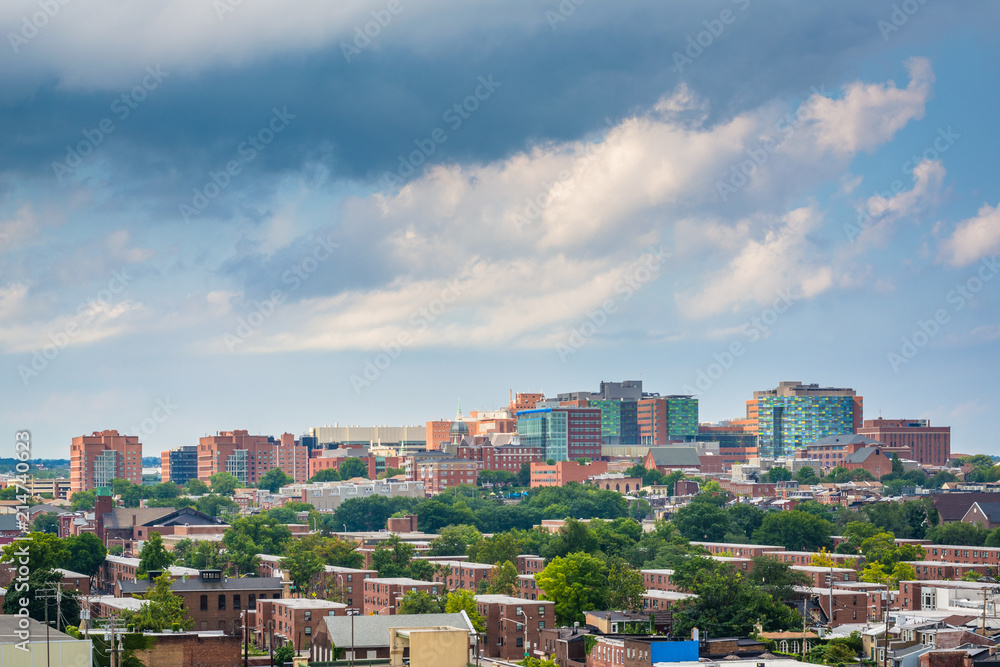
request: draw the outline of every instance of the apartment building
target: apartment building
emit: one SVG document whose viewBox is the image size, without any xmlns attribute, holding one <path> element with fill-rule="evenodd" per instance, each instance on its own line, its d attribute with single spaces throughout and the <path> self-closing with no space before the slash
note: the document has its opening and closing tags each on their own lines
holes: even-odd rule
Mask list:
<svg viewBox="0 0 1000 667">
<path fill-rule="evenodd" d="M 137 484 L 142 484 L 142 446 L 137 436 L 122 435 L 116 430 L 94 431 L 90 436 L 72 438 L 70 460 L 70 493 L 109 487 L 112 479 L 124 479 Z"/>
<path fill-rule="evenodd" d="M 290 644 L 299 652 L 309 646 L 322 620 L 328 616 L 347 616 L 347 605 L 341 603 L 323 600 L 303 598 L 293 599 L 257 599 L 254 630 L 255 635 L 254 644 L 261 649 Z"/>
<path fill-rule="evenodd" d="M 436 582 L 431 582 L 402 577 L 394 578 L 384 578 L 374 577 L 363 580 L 363 613 L 367 615 L 393 615 L 397 613 L 397 608 L 402 597 L 409 592 L 423 591 L 433 595 L 437 595 L 444 590 L 444 586 Z"/>
<path fill-rule="evenodd" d="M 477 610 L 484 620 L 486 627 L 486 640 L 483 650 L 483 656 L 511 661 L 522 659 L 533 651 L 540 649 L 540 634 L 543 629 L 555 627 L 554 602 L 524 599 L 501 595 L 476 595 Z"/>
</svg>

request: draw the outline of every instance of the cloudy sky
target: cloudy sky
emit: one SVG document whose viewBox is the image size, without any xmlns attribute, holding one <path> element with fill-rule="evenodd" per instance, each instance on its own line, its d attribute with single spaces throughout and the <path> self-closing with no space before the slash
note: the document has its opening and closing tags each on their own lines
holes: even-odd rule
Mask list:
<svg viewBox="0 0 1000 667">
<path fill-rule="evenodd" d="M 638 379 L 660 393 L 698 392 L 703 421 L 742 416 L 751 393 L 790 379 L 855 388 L 864 398 L 866 416 L 921 418 L 952 427 L 955 452 L 994 452 L 1000 329 L 1000 184 L 997 180 L 1000 6 L 989 2 L 844 2 L 516 0 L 364 0 L 280 2 L 273 0 L 5 0 L 0 9 L 0 350 L 0 422 L 13 450 L 15 430 L 31 430 L 37 456 L 67 456 L 71 436 L 109 428 L 141 435 L 147 455 L 234 427 L 275 434 L 327 424 L 418 424 L 465 410 L 501 407 L 512 391 L 595 390 L 600 380 Z"/>
</svg>

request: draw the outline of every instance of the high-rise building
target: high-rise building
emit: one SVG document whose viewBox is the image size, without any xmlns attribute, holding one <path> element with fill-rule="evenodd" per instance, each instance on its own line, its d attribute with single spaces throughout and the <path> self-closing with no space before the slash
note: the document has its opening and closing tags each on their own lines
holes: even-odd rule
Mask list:
<svg viewBox="0 0 1000 667">
<path fill-rule="evenodd" d="M 638 401 L 628 399 L 591 399 L 589 403 L 590 407 L 599 409 L 601 413 L 601 443 L 607 445 L 640 445 L 640 433 L 638 419 Z"/>
<path fill-rule="evenodd" d="M 910 450 L 910 458 L 922 465 L 939 466 L 949 466 L 951 461 L 950 427 L 932 427 L 928 419 L 879 419 L 865 420 L 857 433 L 873 439 L 891 448 L 906 448 Z"/>
<path fill-rule="evenodd" d="M 601 409 L 586 408 L 554 407 L 522 411 L 518 415 L 517 431 L 522 445 L 526 447 L 541 447 L 546 460 L 551 459 L 558 461 L 580 458 L 598 459 L 601 455 Z"/>
<path fill-rule="evenodd" d="M 136 484 L 142 484 L 142 446 L 137 436 L 120 435 L 117 430 L 107 430 L 73 438 L 71 446 L 70 481 L 71 493 L 75 492 L 109 487 L 112 479 L 124 479 Z"/>
<path fill-rule="evenodd" d="M 747 402 L 747 416 L 754 425 L 753 430 L 758 437 L 758 445 L 761 456 L 778 456 L 790 454 L 805 444 L 831 435 L 854 434 L 862 426 L 863 400 L 852 388 L 826 388 L 813 384 L 806 385 L 796 381 L 780 382 L 776 389 L 754 392 L 754 398 Z"/>
<path fill-rule="evenodd" d="M 174 450 L 169 450 L 161 452 L 161 481 L 166 482 L 172 482 L 179 485 L 184 485 L 187 481 L 198 478 L 198 448 L 195 444 L 181 447 Z"/>
<path fill-rule="evenodd" d="M 197 449 L 198 457 L 198 479 L 207 482 L 214 473 L 227 472 L 234 475 L 243 484 L 256 484 L 262 476 L 272 469 L 278 467 L 298 482 L 305 482 L 309 476 L 309 461 L 308 448 L 295 441 L 294 436 L 285 433 L 277 442 L 273 436 L 251 435 L 245 430 L 235 430 L 201 438 Z"/>
<path fill-rule="evenodd" d="M 653 446 L 665 445 L 672 441 L 687 441 L 695 438 L 699 432 L 698 409 L 698 399 L 688 395 L 672 395 L 661 397 L 656 396 L 638 399 L 637 418 L 639 429 L 639 444 Z"/>
<path fill-rule="evenodd" d="M 561 402 L 566 402 L 588 400 L 619 400 L 636 401 L 644 397 L 641 380 L 633 380 L 618 382 L 601 381 L 599 392 L 595 393 L 583 391 L 558 394 L 556 399 Z"/>
</svg>

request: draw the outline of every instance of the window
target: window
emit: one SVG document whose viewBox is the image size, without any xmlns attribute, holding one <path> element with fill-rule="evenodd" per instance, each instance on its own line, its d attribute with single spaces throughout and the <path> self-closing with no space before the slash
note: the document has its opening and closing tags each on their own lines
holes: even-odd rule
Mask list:
<svg viewBox="0 0 1000 667">
<path fill-rule="evenodd" d="M 311 620 L 311 610 L 308 610 L 304 611 L 304 620 L 309 621 Z"/>
<path fill-rule="evenodd" d="M 218 610 L 226 610 L 226 597 L 223 593 L 218 596 Z"/>
<path fill-rule="evenodd" d="M 252 609 L 255 608 L 256 604 L 256 595 L 254 594 L 249 594 L 248 597 L 248 607 Z"/>
<path fill-rule="evenodd" d="M 516 608 L 515 615 L 517 615 L 519 616 L 523 614 L 523 610 L 521 606 L 517 606 Z"/>
<path fill-rule="evenodd" d="M 538 627 L 540 631 L 541 630 L 545 628 L 545 622 L 543 621 L 539 621 Z"/>
<path fill-rule="evenodd" d="M 540 605 L 538 608 L 538 613 L 540 616 L 544 616 L 545 612 L 545 606 Z"/>
<path fill-rule="evenodd" d="M 241 603 L 241 596 L 237 594 L 233 597 L 233 610 L 239 610 L 242 608 Z"/>
<path fill-rule="evenodd" d="M 208 611 L 208 595 L 200 595 L 200 610 L 204 611 Z"/>
<path fill-rule="evenodd" d="M 523 647 L 523 638 L 519 636 L 516 640 L 515 646 L 518 647 Z"/>
<path fill-rule="evenodd" d="M 308 636 L 311 635 L 311 626 L 305 626 L 304 633 L 304 634 Z"/>
</svg>

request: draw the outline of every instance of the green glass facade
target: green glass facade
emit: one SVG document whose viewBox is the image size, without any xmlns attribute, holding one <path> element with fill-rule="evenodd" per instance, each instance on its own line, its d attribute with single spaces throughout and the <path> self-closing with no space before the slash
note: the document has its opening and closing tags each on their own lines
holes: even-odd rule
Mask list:
<svg viewBox="0 0 1000 667">
<path fill-rule="evenodd" d="M 767 396 L 758 398 L 758 440 L 761 456 L 780 456 L 790 454 L 807 443 L 827 436 L 854 433 L 854 396 L 807 396 L 785 397 Z"/>
<path fill-rule="evenodd" d="M 691 397 L 666 397 L 667 411 L 667 434 L 670 439 L 679 438 L 693 438 L 699 434 L 699 412 L 698 399 Z"/>
<path fill-rule="evenodd" d="M 601 438 L 603 444 L 616 445 L 639 445 L 639 430 L 637 408 L 637 401 L 592 399 L 588 402 L 590 407 L 595 407 L 601 409 Z"/>
</svg>

